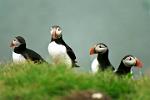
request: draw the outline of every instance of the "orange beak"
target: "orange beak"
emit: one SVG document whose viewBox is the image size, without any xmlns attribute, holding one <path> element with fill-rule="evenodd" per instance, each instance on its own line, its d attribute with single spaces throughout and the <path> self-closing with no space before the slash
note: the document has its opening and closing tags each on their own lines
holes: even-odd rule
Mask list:
<svg viewBox="0 0 150 100">
<path fill-rule="evenodd" d="M 95 54 L 95 50 L 96 49 L 92 48 L 90 50 L 90 55 L 91 55 Z"/>
<path fill-rule="evenodd" d="M 14 47 L 15 45 L 14 46 L 13 42 L 11 42 L 10 47 Z"/>
<path fill-rule="evenodd" d="M 53 39 L 57 39 L 57 35 L 55 30 L 52 35 Z"/>
<path fill-rule="evenodd" d="M 55 27 L 53 30 L 52 37 L 53 39 L 57 39 L 57 35 Z"/>
<path fill-rule="evenodd" d="M 136 62 L 135 66 L 138 68 L 142 68 L 143 66 L 143 65 L 142 61 L 137 58 L 136 57 Z"/>
</svg>

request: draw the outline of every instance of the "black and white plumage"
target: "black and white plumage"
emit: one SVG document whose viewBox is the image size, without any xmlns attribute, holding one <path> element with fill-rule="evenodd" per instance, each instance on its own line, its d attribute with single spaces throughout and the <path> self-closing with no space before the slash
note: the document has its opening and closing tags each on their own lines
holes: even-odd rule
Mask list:
<svg viewBox="0 0 150 100">
<path fill-rule="evenodd" d="M 50 31 L 51 35 L 51 41 L 48 46 L 48 50 L 49 54 L 52 58 L 53 63 L 56 64 L 65 64 L 70 67 L 80 67 L 75 63 L 77 63 L 76 61 L 76 57 L 73 51 L 64 41 L 62 35 L 62 28 L 61 30 L 60 26 L 54 25 L 56 26 L 52 26 Z"/>
<path fill-rule="evenodd" d="M 95 45 L 95 46 L 90 49 L 90 55 L 95 54 L 99 54 L 97 56 L 93 61 L 91 65 L 91 71 L 94 73 L 98 72 L 100 70 L 104 70 L 108 68 L 109 68 L 113 70 L 114 70 L 114 68 L 110 62 L 108 56 L 109 51 L 107 46 L 103 43 L 99 43 Z"/>
<path fill-rule="evenodd" d="M 34 51 L 30 49 L 26 48 L 26 43 L 24 38 L 20 36 L 18 36 L 14 38 L 11 43 L 10 46 L 13 50 L 12 54 L 13 62 L 16 63 L 24 62 L 28 61 L 32 61 L 36 63 L 42 62 L 46 62 L 45 61 L 39 54 Z"/>
<path fill-rule="evenodd" d="M 126 55 L 121 61 L 121 62 L 118 68 L 115 72 L 116 74 L 121 75 L 126 75 L 130 73 L 132 73 L 131 70 L 132 67 L 142 68 L 143 65 L 141 61 L 137 58 L 132 55 Z"/>
</svg>

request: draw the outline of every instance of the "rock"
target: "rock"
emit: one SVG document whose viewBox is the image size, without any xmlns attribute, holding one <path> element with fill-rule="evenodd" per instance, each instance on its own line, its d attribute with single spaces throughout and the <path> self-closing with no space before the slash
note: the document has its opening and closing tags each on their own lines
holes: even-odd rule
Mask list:
<svg viewBox="0 0 150 100">
<path fill-rule="evenodd" d="M 72 92 L 70 95 L 62 97 L 61 98 L 60 100 L 111 100 L 111 98 L 107 95 L 101 92 L 96 91 L 92 91 L 88 90 L 86 91 L 80 91 Z"/>
</svg>

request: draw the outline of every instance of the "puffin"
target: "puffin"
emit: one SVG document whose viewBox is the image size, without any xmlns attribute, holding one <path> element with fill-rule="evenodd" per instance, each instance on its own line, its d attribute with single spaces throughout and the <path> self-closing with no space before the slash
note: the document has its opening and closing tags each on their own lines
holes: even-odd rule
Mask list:
<svg viewBox="0 0 150 100">
<path fill-rule="evenodd" d="M 94 73 L 96 73 L 101 70 L 102 71 L 103 71 L 109 68 L 112 70 L 114 70 L 114 68 L 110 62 L 109 58 L 108 57 L 109 50 L 106 44 L 102 43 L 99 43 L 95 45 L 91 48 L 90 49 L 90 55 L 97 54 L 97 56 L 93 61 L 91 65 L 91 71 Z"/>
<path fill-rule="evenodd" d="M 62 28 L 60 27 L 61 26 L 55 25 L 51 27 L 50 32 L 51 36 L 51 40 L 48 46 L 48 50 L 49 54 L 50 55 L 52 59 L 52 63 L 56 65 L 60 64 L 64 64 L 68 67 L 71 68 L 75 67 L 79 67 L 79 65 L 77 65 L 76 57 L 74 51 L 71 49 L 72 48 L 68 46 L 63 39 L 62 32 Z"/>
<path fill-rule="evenodd" d="M 136 57 L 132 55 L 126 55 L 121 61 L 121 62 L 117 70 L 115 71 L 114 72 L 118 75 L 126 75 L 130 73 L 132 74 L 132 68 L 131 70 L 132 67 L 141 68 L 143 67 L 143 64 L 141 60 L 140 60 Z"/>
<path fill-rule="evenodd" d="M 18 63 L 22 62 L 33 61 L 34 63 L 38 63 L 45 62 L 45 61 L 39 54 L 32 50 L 27 48 L 26 46 L 26 42 L 24 38 L 21 36 L 17 36 L 11 41 L 10 46 L 13 50 L 12 53 L 12 58 L 14 63 Z"/>
</svg>

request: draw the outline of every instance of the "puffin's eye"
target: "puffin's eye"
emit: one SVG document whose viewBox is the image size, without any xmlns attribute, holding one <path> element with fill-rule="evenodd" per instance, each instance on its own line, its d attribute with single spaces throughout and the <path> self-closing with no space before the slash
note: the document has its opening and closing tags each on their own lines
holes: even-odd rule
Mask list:
<svg viewBox="0 0 150 100">
<path fill-rule="evenodd" d="M 102 48 L 101 44 L 100 46 L 99 44 L 99 48 Z"/>
<path fill-rule="evenodd" d="M 128 57 L 127 59 L 131 61 L 132 59 L 132 57 Z"/>
<path fill-rule="evenodd" d="M 103 45 L 99 45 L 99 48 L 107 48 Z"/>
<path fill-rule="evenodd" d="M 60 31 L 59 27 L 57 30 Z"/>
</svg>

